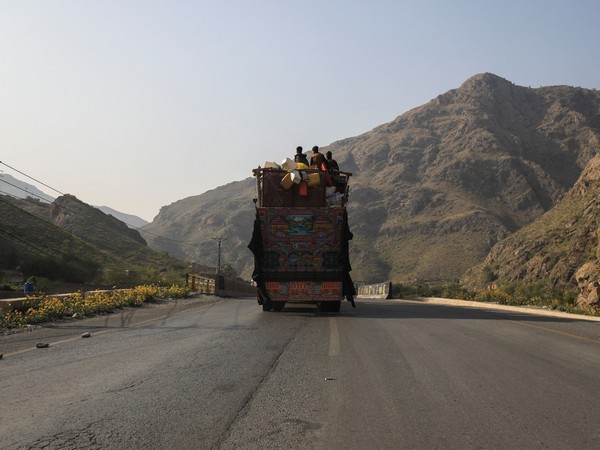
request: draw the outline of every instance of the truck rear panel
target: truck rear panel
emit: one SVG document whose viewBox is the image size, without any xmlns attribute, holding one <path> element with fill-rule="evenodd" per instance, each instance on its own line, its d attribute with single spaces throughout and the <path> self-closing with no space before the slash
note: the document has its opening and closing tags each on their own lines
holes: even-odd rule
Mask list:
<svg viewBox="0 0 600 450">
<path fill-rule="evenodd" d="M 336 184 L 332 186 L 328 174 L 315 169 L 304 170 L 304 174 L 313 178 L 308 187 L 298 184 L 282 183 L 288 172 L 280 169 L 258 169 L 252 171 L 257 179 L 256 216 L 252 239 L 248 247 L 254 253 L 255 263 L 253 278 L 257 287 L 257 297 L 264 310 L 281 310 L 286 302 L 316 303 L 323 311 L 339 311 L 340 303 L 345 297 L 353 304 L 354 287 L 350 276 L 349 241 L 353 238 L 348 226 L 345 204 L 348 194 L 348 179 L 351 174 L 340 171 Z"/>
<path fill-rule="evenodd" d="M 339 301 L 343 299 L 342 281 L 344 268 L 342 259 L 344 232 L 345 208 L 301 208 L 265 207 L 258 209 L 258 216 L 262 238 L 263 261 L 262 266 L 266 290 L 272 301 Z"/>
</svg>

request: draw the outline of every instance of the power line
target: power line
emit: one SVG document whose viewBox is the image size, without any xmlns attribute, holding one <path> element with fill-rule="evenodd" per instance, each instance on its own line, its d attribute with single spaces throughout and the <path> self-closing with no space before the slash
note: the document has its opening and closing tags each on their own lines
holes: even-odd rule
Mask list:
<svg viewBox="0 0 600 450">
<path fill-rule="evenodd" d="M 47 202 L 49 204 L 53 202 L 36 194 L 32 193 L 21 187 L 11 183 L 3 179 L 0 179 L 0 182 L 2 182 L 22 191 L 28 194 L 29 194 L 30 197 L 34 197 L 40 200 Z M 9 196 L 11 194 L 5 193 Z"/>
<path fill-rule="evenodd" d="M 62 228 L 51 222 L 47 220 L 21 208 L 17 206 L 12 203 L 0 198 L 0 202 L 2 202 L 16 209 L 22 213 L 30 216 L 35 219 L 44 223 L 54 230 L 58 230 L 62 232 L 66 233 L 70 235 L 84 244 L 102 253 L 103 249 L 99 248 L 87 240 L 66 229 Z M 60 250 L 56 251 L 64 256 L 68 256 L 67 254 Z M 29 239 L 32 238 L 29 236 L 23 236 Z"/>
<path fill-rule="evenodd" d="M 86 239 L 65 228 L 60 227 L 55 224 L 24 209 L 11 202 L 4 199 L 2 197 L 8 198 L 13 197 L 19 201 L 33 202 L 35 197 L 56 208 L 61 208 L 72 213 L 77 213 L 66 206 L 59 203 L 49 201 L 20 187 L 1 179 L 1 181 L 18 189 L 27 193 L 28 197 L 24 200 L 8 193 L 0 195 L 0 202 L 4 203 L 14 208 L 23 214 L 26 214 L 46 224 L 55 230 L 69 234 L 82 243 L 102 253 L 104 250 L 91 243 Z M 0 239 L 10 243 L 17 241 L 31 248 L 35 253 L 52 257 L 57 254 L 65 256 L 70 256 L 60 249 L 48 249 L 47 243 L 35 242 L 35 238 L 26 235 L 21 231 L 4 226 L 0 226 Z M 181 241 L 144 230 L 122 221 L 131 228 L 156 238 L 176 243 L 180 245 L 193 245 L 197 246 L 198 242 Z M 1 161 L 1 164 L 30 179 L 58 193 L 63 196 L 67 195 L 43 182 Z M 217 273 L 220 273 L 220 269 L 221 253 L 219 240 L 218 264 Z M 93 207 L 101 213 L 106 214 L 98 208 Z"/>
<path fill-rule="evenodd" d="M 66 195 L 65 194 L 58 190 L 34 178 L 22 172 L 15 168 L 14 168 L 7 164 L 2 161 L 0 161 L 0 165 L 1 164 L 11 169 L 28 178 L 35 181 L 52 190 L 62 195 Z"/>
<path fill-rule="evenodd" d="M 52 229 L 67 233 L 98 251 L 103 251 L 99 248 L 90 243 L 86 238 L 79 236 L 66 228 L 60 227 L 54 223 L 48 220 L 22 208 L 11 202 L 4 200 L 0 196 L 0 201 L 10 206 L 18 211 L 46 224 Z M 2 194 L 21 202 L 28 202 L 32 204 L 36 204 L 34 200 L 31 198 L 24 199 L 7 193 L 8 194 Z M 77 213 L 66 206 L 49 202 L 44 205 L 54 205 L 55 208 L 62 208 L 62 209 L 72 213 Z M 26 238 L 31 239 L 31 236 L 22 235 Z M 68 255 L 59 250 L 58 252 L 64 255 Z"/>
<path fill-rule="evenodd" d="M 62 195 L 67 195 L 60 191 L 44 183 L 9 165 L 2 161 L 0 161 L 0 165 L 1 164 L 32 180 L 33 180 L 50 189 Z M 131 228 L 148 234 L 154 236 L 164 239 L 179 243 L 185 244 L 186 242 L 182 241 L 178 241 L 174 239 L 163 236 L 158 235 L 141 229 L 124 221 L 121 221 Z M 29 194 L 29 192 L 19 187 L 7 182 L 3 180 L 0 180 L 17 188 Z M 59 205 L 68 211 L 70 210 L 63 205 Z M 42 198 L 32 193 L 32 195 L 42 200 Z"/>
<path fill-rule="evenodd" d="M 28 237 L 22 234 L 10 229 L 0 225 L 0 232 L 2 232 L 10 237 L 10 240 L 0 234 L 0 238 L 5 240 L 12 244 L 15 243 L 11 240 L 16 240 L 30 247 L 37 252 L 44 255 L 51 257 L 55 256 L 47 251 L 43 248 L 37 245 L 34 245 Z M 61 254 L 65 255 L 64 253 Z"/>
<path fill-rule="evenodd" d="M 131 228 L 136 230 L 142 234 L 143 233 L 165 241 L 168 241 L 185 246 L 197 246 L 199 242 L 183 241 L 171 238 L 147 231 L 123 221 L 121 221 Z M 0 164 L 1 164 L 30 179 L 62 195 L 67 195 L 43 182 L 36 179 L 0 160 Z M 70 212 L 75 212 L 63 205 L 55 204 L 56 207 L 62 208 Z M 25 212 L 41 220 L 45 220 L 23 210 Z M 41 200 L 46 200 L 34 194 L 31 195 Z M 13 186 L 11 183 L 1 180 L 2 181 Z M 55 226 L 53 223 L 45 221 L 48 223 Z M 28 192 L 16 186 L 14 186 L 26 192 Z M 78 237 L 78 236 L 70 232 L 74 236 Z M 10 205 L 15 207 L 14 205 Z"/>
</svg>

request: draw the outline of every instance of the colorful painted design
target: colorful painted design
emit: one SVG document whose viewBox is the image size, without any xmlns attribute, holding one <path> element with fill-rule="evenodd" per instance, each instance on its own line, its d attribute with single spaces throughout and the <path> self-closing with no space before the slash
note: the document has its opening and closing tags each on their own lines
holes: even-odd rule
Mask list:
<svg viewBox="0 0 600 450">
<path fill-rule="evenodd" d="M 314 301 L 340 301 L 344 299 L 342 282 L 328 281 L 323 282 L 311 281 L 291 281 L 287 282 L 266 282 L 265 286 L 270 299 L 274 301 L 295 301 L 299 302 Z"/>
<path fill-rule="evenodd" d="M 262 268 L 264 272 L 329 272 L 342 270 L 342 263 L 340 259 L 344 217 L 342 210 L 330 208 L 262 208 L 258 210 L 261 223 L 264 257 Z"/>
<path fill-rule="evenodd" d="M 314 215 L 302 215 L 296 214 L 294 215 L 287 215 L 286 218 L 288 225 L 287 235 L 291 236 L 309 236 L 313 234 L 314 230 L 313 231 Z"/>
</svg>

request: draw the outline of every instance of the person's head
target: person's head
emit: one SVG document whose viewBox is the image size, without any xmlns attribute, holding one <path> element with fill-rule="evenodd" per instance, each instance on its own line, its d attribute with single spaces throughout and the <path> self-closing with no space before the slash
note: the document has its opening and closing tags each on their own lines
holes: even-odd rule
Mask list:
<svg viewBox="0 0 600 450">
<path fill-rule="evenodd" d="M 326 154 L 326 158 L 328 159 L 332 159 L 332 153 L 331 151 L 327 151 Z"/>
<path fill-rule="evenodd" d="M 315 153 L 319 153 L 319 148 L 318 146 L 314 146 L 312 149 L 313 152 Z"/>
<path fill-rule="evenodd" d="M 302 146 L 298 146 L 296 149 L 296 153 L 298 154 L 302 153 L 303 149 Z"/>
</svg>

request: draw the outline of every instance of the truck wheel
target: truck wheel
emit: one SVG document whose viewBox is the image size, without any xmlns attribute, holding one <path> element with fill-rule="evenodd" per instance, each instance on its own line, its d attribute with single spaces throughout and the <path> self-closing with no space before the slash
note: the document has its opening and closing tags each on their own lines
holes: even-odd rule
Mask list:
<svg viewBox="0 0 600 450">
<path fill-rule="evenodd" d="M 262 307 L 263 311 L 270 311 L 274 308 L 273 307 L 271 302 L 266 302 L 262 304 Z"/>
<path fill-rule="evenodd" d="M 341 301 L 327 301 L 325 302 L 319 302 L 318 307 L 321 312 L 338 312 L 340 311 Z"/>
<path fill-rule="evenodd" d="M 319 302 L 318 305 L 317 305 L 320 312 L 329 312 L 329 302 Z"/>
<path fill-rule="evenodd" d="M 279 301 L 277 302 L 273 302 L 273 307 L 274 311 L 275 311 L 279 312 L 283 310 L 285 305 L 285 302 Z"/>
</svg>

